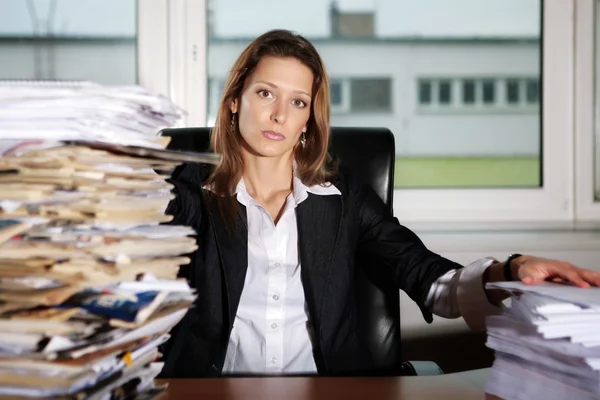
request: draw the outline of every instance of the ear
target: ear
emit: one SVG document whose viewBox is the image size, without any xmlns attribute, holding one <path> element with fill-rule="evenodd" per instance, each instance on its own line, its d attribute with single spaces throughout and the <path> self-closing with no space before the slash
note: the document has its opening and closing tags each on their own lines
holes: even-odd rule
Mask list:
<svg viewBox="0 0 600 400">
<path fill-rule="evenodd" d="M 234 100 L 232 100 L 229 106 L 230 109 L 233 114 L 237 113 L 238 107 L 238 100 L 236 99 Z"/>
</svg>

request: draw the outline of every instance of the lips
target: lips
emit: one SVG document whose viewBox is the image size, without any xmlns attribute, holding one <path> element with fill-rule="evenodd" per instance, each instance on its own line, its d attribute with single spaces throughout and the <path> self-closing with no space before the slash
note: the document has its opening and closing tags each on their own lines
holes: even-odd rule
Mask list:
<svg viewBox="0 0 600 400">
<path fill-rule="evenodd" d="M 268 139 L 272 140 L 279 141 L 285 140 L 285 136 L 278 132 L 269 130 L 267 131 L 262 131 L 263 136 Z"/>
</svg>

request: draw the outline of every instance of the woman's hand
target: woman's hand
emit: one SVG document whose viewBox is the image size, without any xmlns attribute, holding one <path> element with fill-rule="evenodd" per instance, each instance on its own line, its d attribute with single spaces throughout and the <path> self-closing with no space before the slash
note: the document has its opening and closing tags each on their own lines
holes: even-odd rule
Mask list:
<svg viewBox="0 0 600 400">
<path fill-rule="evenodd" d="M 587 288 L 591 285 L 600 286 L 600 272 L 596 271 L 583 269 L 576 267 L 572 264 L 567 262 L 532 256 L 521 256 L 511 261 L 511 270 L 513 277 L 517 278 L 527 285 L 539 283 L 547 280 L 557 282 L 569 282 L 581 288 Z"/>
<path fill-rule="evenodd" d="M 589 288 L 591 285 L 600 286 L 600 272 L 578 268 L 567 262 L 525 255 L 512 259 L 510 266 L 513 279 L 522 281 L 524 284 L 531 285 L 545 281 L 564 282 L 570 282 L 581 288 Z M 487 268 L 483 276 L 484 289 L 487 282 L 500 282 L 505 280 L 504 275 L 504 262 L 498 262 Z M 509 296 L 505 291 L 494 289 L 485 289 L 489 301 L 494 304 L 499 304 Z"/>
</svg>

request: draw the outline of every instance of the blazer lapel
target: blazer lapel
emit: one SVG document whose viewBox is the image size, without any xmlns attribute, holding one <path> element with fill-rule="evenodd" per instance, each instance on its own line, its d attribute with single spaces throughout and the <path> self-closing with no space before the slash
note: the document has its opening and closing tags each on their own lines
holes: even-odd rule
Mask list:
<svg viewBox="0 0 600 400">
<path fill-rule="evenodd" d="M 247 245 L 248 237 L 246 208 L 236 201 L 239 211 L 236 216 L 235 232 L 233 232 L 223 221 L 216 206 L 210 213 L 223 272 L 228 302 L 228 326 L 231 330 L 236 314 L 245 280 L 248 263 L 248 249 Z"/>
<path fill-rule="evenodd" d="M 323 301 L 333 264 L 332 259 L 338 236 L 341 221 L 343 201 L 342 196 L 334 195 L 319 195 L 309 194 L 308 198 L 297 206 L 297 218 L 302 281 L 309 310 L 316 329 L 321 329 L 320 325 Z"/>
</svg>

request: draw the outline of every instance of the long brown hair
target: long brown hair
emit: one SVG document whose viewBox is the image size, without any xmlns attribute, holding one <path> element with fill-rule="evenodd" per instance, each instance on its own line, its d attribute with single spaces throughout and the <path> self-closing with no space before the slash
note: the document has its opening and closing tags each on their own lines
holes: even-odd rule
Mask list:
<svg viewBox="0 0 600 400">
<path fill-rule="evenodd" d="M 206 182 L 216 194 L 222 197 L 232 196 L 242 176 L 244 165 L 241 151 L 242 139 L 234 116 L 230 108 L 232 102 L 241 98 L 245 81 L 253 72 L 262 58 L 269 56 L 285 58 L 295 58 L 310 69 L 313 74 L 311 111 L 305 136 L 306 142 L 304 146 L 295 146 L 294 157 L 297 164 L 297 173 L 302 182 L 308 186 L 325 183 L 333 179 L 336 172 L 328 154 L 330 123 L 330 94 L 329 81 L 322 59 L 313 45 L 302 36 L 287 30 L 273 30 L 263 34 L 251 42 L 236 60 L 227 78 L 214 127 L 211 133 L 211 146 L 213 151 L 221 156 L 221 159 Z M 232 202 L 220 201 L 220 208 L 225 218 L 232 216 L 231 212 L 235 204 L 235 199 L 231 198 Z"/>
</svg>

